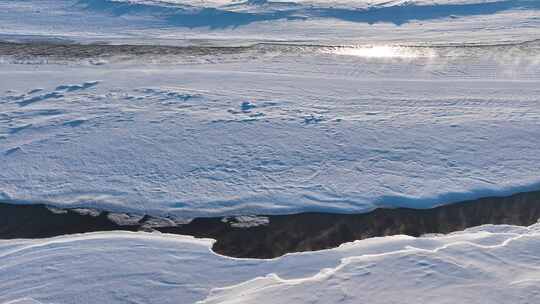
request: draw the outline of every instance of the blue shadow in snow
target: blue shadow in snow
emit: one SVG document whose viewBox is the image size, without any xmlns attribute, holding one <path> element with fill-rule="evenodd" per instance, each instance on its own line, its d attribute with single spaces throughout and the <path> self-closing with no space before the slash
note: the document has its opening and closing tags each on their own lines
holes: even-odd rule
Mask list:
<svg viewBox="0 0 540 304">
<path fill-rule="evenodd" d="M 540 9 L 540 1 L 536 0 L 508 0 L 502 2 L 480 3 L 474 4 L 450 5 L 425 5 L 421 6 L 415 5 L 406 5 L 386 7 L 373 8 L 366 10 L 326 9 L 315 10 L 312 15 L 320 17 L 331 18 L 354 22 L 360 22 L 372 24 L 381 22 L 392 23 L 398 25 L 404 24 L 414 20 L 427 20 L 451 17 L 462 17 L 480 15 L 489 15 L 508 10 L 514 9 L 535 10 Z"/>
<path fill-rule="evenodd" d="M 87 9 L 107 12 L 117 16 L 130 14 L 135 15 L 152 15 L 162 18 L 171 26 L 194 28 L 199 27 L 219 28 L 236 27 L 260 21 L 266 21 L 282 19 L 293 20 L 302 20 L 312 18 L 331 18 L 346 21 L 371 24 L 384 22 L 400 25 L 416 20 L 427 20 L 451 17 L 462 17 L 478 15 L 488 15 L 512 9 L 535 10 L 540 10 L 540 0 L 509 0 L 489 3 L 432 5 L 405 5 L 385 7 L 373 7 L 367 10 L 355 9 L 309 7 L 302 6 L 295 3 L 279 3 L 263 0 L 248 0 L 247 4 L 255 6 L 266 6 L 271 11 L 262 13 L 246 12 L 238 12 L 214 8 L 202 8 L 185 5 L 175 5 L 121 2 L 117 2 L 109 0 L 81 0 L 77 3 Z"/>
</svg>

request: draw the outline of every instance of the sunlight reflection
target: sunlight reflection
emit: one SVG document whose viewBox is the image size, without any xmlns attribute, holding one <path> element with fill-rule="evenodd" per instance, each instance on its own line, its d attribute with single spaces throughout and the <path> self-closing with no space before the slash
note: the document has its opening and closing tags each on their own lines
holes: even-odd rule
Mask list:
<svg viewBox="0 0 540 304">
<path fill-rule="evenodd" d="M 370 58 L 430 58 L 435 57 L 435 53 L 432 49 L 424 48 L 419 48 L 395 46 L 349 46 L 343 47 L 333 48 L 330 53 L 338 55 L 352 56 Z"/>
</svg>

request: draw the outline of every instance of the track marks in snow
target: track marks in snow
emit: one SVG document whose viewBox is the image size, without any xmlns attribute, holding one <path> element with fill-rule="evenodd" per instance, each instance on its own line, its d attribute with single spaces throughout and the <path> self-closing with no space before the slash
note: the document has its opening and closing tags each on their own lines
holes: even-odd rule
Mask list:
<svg viewBox="0 0 540 304">
<path fill-rule="evenodd" d="M 135 91 L 145 94 L 144 97 L 149 98 L 153 98 L 163 102 L 171 103 L 180 101 L 181 102 L 189 101 L 193 99 L 198 99 L 202 98 L 201 94 L 192 92 L 188 90 L 177 88 L 145 88 L 143 89 L 139 89 Z"/>
<path fill-rule="evenodd" d="M 264 101 L 253 100 L 249 101 L 240 101 L 237 107 L 227 109 L 226 112 L 231 115 L 227 116 L 221 117 L 212 121 L 213 123 L 236 122 L 242 122 L 246 123 L 258 121 L 267 118 L 267 116 L 274 117 L 281 111 L 281 107 L 278 102 L 270 101 Z"/>
<path fill-rule="evenodd" d="M 62 84 L 55 87 L 54 90 L 48 91 L 43 88 L 38 88 L 30 89 L 24 93 L 18 93 L 12 90 L 5 91 L 6 95 L 0 97 L 0 104 L 2 104 L 0 111 L 0 140 L 7 140 L 13 137 L 15 145 L 8 145 L 3 150 L 3 156 L 12 156 L 24 151 L 23 146 L 37 141 L 56 136 L 54 132 L 40 132 L 40 130 L 50 130 L 61 126 L 73 128 L 80 126 L 89 120 L 89 118 L 80 118 L 81 113 L 78 112 L 82 110 L 73 104 L 88 101 L 94 94 L 90 92 L 85 92 L 99 84 L 99 81 L 88 81 L 80 84 Z"/>
<path fill-rule="evenodd" d="M 63 91 L 70 92 L 82 90 L 85 90 L 92 87 L 96 86 L 99 82 L 100 81 L 87 81 L 89 82 L 85 82 L 82 84 L 73 84 L 61 85 L 57 87 L 56 86 L 56 91 Z"/>
<path fill-rule="evenodd" d="M 14 134 L 22 131 L 26 129 L 28 129 L 32 127 L 32 124 L 27 124 L 25 125 L 19 126 L 8 128 L 8 130 L 10 134 Z"/>
<path fill-rule="evenodd" d="M 77 127 L 81 125 L 87 121 L 86 119 L 77 119 L 69 121 L 63 123 L 64 126 Z"/>
<path fill-rule="evenodd" d="M 163 210 L 188 217 L 212 214 L 261 213 L 278 213 L 312 210 L 363 211 L 382 205 L 421 207 L 491 194 L 507 193 L 512 189 L 535 184 L 534 174 L 538 158 L 535 152 L 537 118 L 540 114 L 537 101 L 537 84 L 533 81 L 448 81 L 413 79 L 356 79 L 329 75 L 347 63 L 339 60 L 319 62 L 320 74 L 298 75 L 314 63 L 310 60 L 286 64 L 284 60 L 264 65 L 264 72 L 256 73 L 259 65 L 208 67 L 177 67 L 173 69 L 111 69 L 109 74 L 96 73 L 93 68 L 74 68 L 84 79 L 107 78 L 101 83 L 82 90 L 86 85 L 66 85 L 70 70 L 59 69 L 54 86 L 44 86 L 38 78 L 32 88 L 45 88 L 32 94 L 37 96 L 62 89 L 63 98 L 34 103 L 22 109 L 14 100 L 4 102 L 1 107 L 0 154 L 18 147 L 22 149 L 1 157 L 20 158 L 16 165 L 5 163 L 5 172 L 15 176 L 32 166 L 21 158 L 46 161 L 39 164 L 52 170 L 67 168 L 45 188 L 38 179 L 9 184 L 14 197 L 34 197 L 46 194 L 54 202 L 81 202 L 72 194 L 87 188 L 86 200 L 101 204 L 154 211 Z M 100 193 L 104 188 L 123 193 L 109 198 L 108 204 Z M 125 73 L 133 73 L 133 82 L 124 80 Z M 9 128 L 18 128 L 32 125 L 14 133 Z M 9 92 L 10 97 L 29 94 Z M 110 180 L 91 178 L 106 175 Z M 66 189 L 68 183 L 75 189 Z"/>
<path fill-rule="evenodd" d="M 56 92 L 51 92 L 36 96 L 32 97 L 26 98 L 18 102 L 17 103 L 22 107 L 23 107 L 39 102 L 45 101 L 51 99 L 56 99 L 63 98 L 64 94 L 54 91 Z"/>
<path fill-rule="evenodd" d="M 97 85 L 100 81 L 91 81 L 80 84 L 69 84 L 61 85 L 57 86 L 55 90 L 36 95 L 36 94 L 45 91 L 41 88 L 32 89 L 26 93 L 19 95 L 7 95 L 2 99 L 9 101 L 15 101 L 19 106 L 24 107 L 37 103 L 53 99 L 60 99 L 65 97 L 66 93 L 85 90 L 93 87 Z"/>
<path fill-rule="evenodd" d="M 5 151 L 4 154 L 5 156 L 9 156 L 10 155 L 18 152 L 22 152 L 22 148 L 20 147 L 14 147 L 16 148 L 12 148 Z"/>
</svg>

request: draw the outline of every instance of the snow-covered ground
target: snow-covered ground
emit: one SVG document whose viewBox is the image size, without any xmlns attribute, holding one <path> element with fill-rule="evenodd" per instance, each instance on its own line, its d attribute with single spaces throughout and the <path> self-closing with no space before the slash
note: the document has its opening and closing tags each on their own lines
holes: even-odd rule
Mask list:
<svg viewBox="0 0 540 304">
<path fill-rule="evenodd" d="M 504 40 L 521 41 L 539 38 L 538 29 L 540 22 L 539 14 L 540 4 L 537 0 L 310 0 L 273 1 L 261 0 L 234 1 L 230 0 L 27 0 L 2 0 L 0 4 L 0 33 L 5 37 L 19 37 L 53 36 L 76 41 L 106 41 L 138 43 L 194 44 L 235 44 L 253 41 L 298 41 L 329 44 L 387 42 L 437 43 L 456 42 L 490 42 Z"/>
<path fill-rule="evenodd" d="M 27 204 L 45 202 L 61 206 L 86 207 L 156 214 L 170 214 L 184 218 L 218 215 L 234 216 L 236 226 L 265 225 L 269 218 L 248 216 L 306 211 L 362 212 L 380 206 L 432 207 L 442 203 L 540 188 L 540 0 L 305 0 L 287 1 L 247 0 L 1 0 L 0 5 L 0 41 L 63 42 L 196 46 L 188 51 L 137 55 L 136 51 L 91 57 L 66 51 L 56 56 L 25 48 L 9 56 L 0 56 L 0 201 Z M 539 303 L 539 226 L 484 226 L 446 236 L 377 238 L 350 243 L 332 250 L 288 255 L 272 260 L 231 259 L 210 252 L 211 241 L 161 234 L 107 232 L 34 240 L 0 241 L 0 303 L 325 303 Z M 196 51 L 200 46 L 246 46 L 242 48 Z"/>
<path fill-rule="evenodd" d="M 425 207 L 470 198 L 539 188 L 540 86 L 539 0 L 474 0 L 348 1 L 300 0 L 296 1 L 108 0 L 6 0 L 0 2 L 0 39 L 11 41 L 63 41 L 183 45 L 251 46 L 234 51 L 162 56 L 121 56 L 92 58 L 0 57 L 0 200 L 23 203 L 47 202 L 52 204 L 175 214 L 182 217 L 260 213 L 282 213 L 313 210 L 356 212 L 383 205 Z"/>
<path fill-rule="evenodd" d="M 47 64 L 13 64 L 7 57 L 0 70 L 0 160 L 0 200 L 24 203 L 45 202 L 61 205 L 173 214 L 180 217 L 217 215 L 285 213 L 311 210 L 349 212 L 359 212 L 386 205 L 425 207 L 466 199 L 538 188 L 540 165 L 540 54 L 537 41 L 520 45 L 469 47 L 316 47 L 261 45 L 234 53 L 199 56 L 176 55 L 165 58 L 108 58 L 97 65 L 82 61 Z"/>
<path fill-rule="evenodd" d="M 332 1 L 314 0 L 284 1 L 120 0 L 36 1 L 5 0 L 0 2 L 0 39 L 12 41 L 64 41 L 183 45 L 254 46 L 219 52 L 137 56 L 132 54 L 83 58 L 0 56 L 0 200 L 21 203 L 47 202 L 52 204 L 157 213 L 171 213 L 180 217 L 266 213 L 285 213 L 311 210 L 356 212 L 386 205 L 423 207 L 494 194 L 506 194 L 540 187 L 540 144 L 540 40 L 539 0 L 490 0 Z"/>
<path fill-rule="evenodd" d="M 110 232 L 68 236 L 42 240 L 0 241 L 0 302 L 13 303 L 266 303 L 519 303 L 535 303 L 540 302 L 538 249 L 540 245 L 540 228 L 536 225 L 529 227 L 501 226 L 485 226 L 446 236 L 416 238 L 401 236 L 370 239 L 347 244 L 335 249 L 309 253 L 293 254 L 272 260 L 233 259 L 215 255 L 209 249 L 211 240 L 197 240 L 187 237 L 155 234 Z"/>
</svg>

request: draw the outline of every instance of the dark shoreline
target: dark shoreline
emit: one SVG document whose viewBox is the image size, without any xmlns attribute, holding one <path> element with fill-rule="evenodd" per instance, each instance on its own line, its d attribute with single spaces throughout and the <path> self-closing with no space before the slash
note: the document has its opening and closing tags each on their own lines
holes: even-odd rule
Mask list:
<svg viewBox="0 0 540 304">
<path fill-rule="evenodd" d="M 284 43 L 279 41 L 255 42 L 242 45 L 221 45 L 203 44 L 199 45 L 137 44 L 130 43 L 122 44 L 114 44 L 103 42 L 81 43 L 64 39 L 42 39 L 38 37 L 15 40 L 0 36 L 0 57 L 10 58 L 15 62 L 22 62 L 40 60 L 53 62 L 58 61 L 110 59 L 114 57 L 119 61 L 133 58 L 150 57 L 153 63 L 158 57 L 179 56 L 185 56 L 197 58 L 203 56 L 228 55 L 236 55 L 249 52 L 262 53 L 274 52 L 278 50 L 285 51 L 305 52 L 307 50 L 315 51 L 323 49 L 329 49 L 345 47 L 354 47 L 354 45 L 336 45 L 296 43 Z M 447 52 L 453 48 L 476 49 L 500 49 L 531 46 L 536 46 L 540 40 L 519 41 L 507 41 L 491 44 L 458 44 L 408 45 L 394 45 L 400 47 L 424 49 L 428 48 L 440 51 Z M 98 60 L 95 64 L 101 64 Z"/>
<path fill-rule="evenodd" d="M 18 59 L 40 58 L 79 59 L 102 58 L 108 58 L 114 56 L 154 56 L 183 55 L 200 56 L 222 54 L 236 54 L 240 52 L 244 52 L 254 47 L 248 46 L 229 47 L 209 46 L 182 46 L 121 44 L 119 45 L 99 43 L 91 44 L 84 44 L 60 42 L 12 42 L 0 40 L 0 56 L 12 56 Z"/>
<path fill-rule="evenodd" d="M 305 213 L 286 215 L 275 215 L 258 217 L 258 226 L 243 225 L 234 218 L 197 218 L 186 224 L 177 223 L 172 219 L 138 215 L 112 213 L 105 211 L 82 209 L 61 209 L 44 205 L 17 205 L 0 203 L 0 239 L 27 238 L 42 238 L 77 233 L 118 230 L 131 231 L 149 231 L 156 230 L 161 232 L 217 239 L 212 249 L 217 253 L 233 257 L 272 258 L 291 252 L 309 251 L 332 248 L 347 242 L 373 237 L 401 234 L 418 236 L 429 233 L 447 233 L 485 224 L 505 224 L 527 226 L 537 222 L 540 217 L 540 191 L 520 193 L 505 197 L 490 197 L 450 204 L 428 209 L 397 208 L 393 209 L 382 208 L 361 214 Z"/>
</svg>

